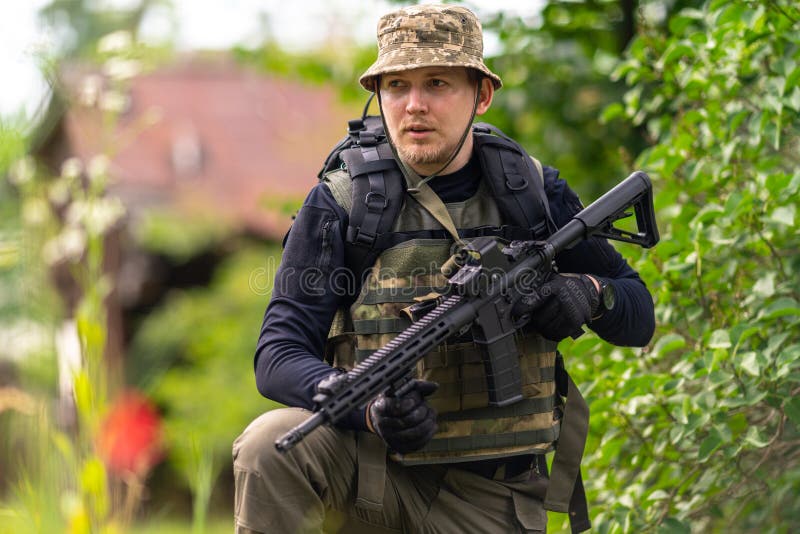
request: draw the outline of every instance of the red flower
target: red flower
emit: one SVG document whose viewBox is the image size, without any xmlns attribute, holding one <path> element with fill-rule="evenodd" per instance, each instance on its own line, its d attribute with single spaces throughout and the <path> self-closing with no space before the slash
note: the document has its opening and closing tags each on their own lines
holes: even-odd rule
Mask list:
<svg viewBox="0 0 800 534">
<path fill-rule="evenodd" d="M 120 476 L 131 472 L 142 477 L 162 458 L 161 423 L 159 415 L 152 403 L 142 394 L 134 391 L 128 391 L 117 399 L 101 425 L 97 443 L 99 453 L 110 471 Z"/>
</svg>

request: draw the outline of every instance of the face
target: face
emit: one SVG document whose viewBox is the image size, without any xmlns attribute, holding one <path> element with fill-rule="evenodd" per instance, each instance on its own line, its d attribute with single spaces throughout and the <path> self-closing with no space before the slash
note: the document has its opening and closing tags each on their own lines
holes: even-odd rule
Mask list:
<svg viewBox="0 0 800 534">
<path fill-rule="evenodd" d="M 458 155 L 446 169 L 441 169 L 454 152 L 468 124 L 475 99 L 477 87 L 465 67 L 425 67 L 381 76 L 380 86 L 382 110 L 388 130 L 400 157 L 418 173 L 425 176 L 438 171 L 444 174 L 458 170 L 468 162 L 472 151 L 472 135 L 468 136 Z M 493 84 L 485 77 L 481 82 L 480 95 L 476 114 L 481 115 L 489 108 L 493 94 Z"/>
</svg>

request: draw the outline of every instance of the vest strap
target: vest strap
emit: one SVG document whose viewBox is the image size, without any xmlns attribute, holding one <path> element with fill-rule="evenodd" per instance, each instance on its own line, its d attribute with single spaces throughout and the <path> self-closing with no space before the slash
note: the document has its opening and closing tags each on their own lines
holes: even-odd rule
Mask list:
<svg viewBox="0 0 800 534">
<path fill-rule="evenodd" d="M 466 364 L 474 364 L 482 362 L 482 357 L 479 350 L 471 343 L 459 346 L 455 345 L 440 346 L 437 350 L 426 355 L 423 359 L 423 363 L 424 369 L 433 369 Z"/>
<path fill-rule="evenodd" d="M 568 513 L 573 495 L 580 472 L 580 465 L 588 432 L 589 410 L 588 405 L 575 384 L 564 368 L 562 356 L 558 355 L 556 366 L 556 382 L 562 395 L 566 393 L 567 400 L 565 404 L 561 433 L 552 464 L 550 483 L 544 503 L 545 509 L 564 513 Z"/>
<path fill-rule="evenodd" d="M 552 413 L 555 405 L 555 396 L 551 396 L 535 398 L 527 398 L 514 404 L 503 407 L 494 407 L 476 408 L 453 412 L 440 413 L 438 417 L 443 421 L 457 421 L 475 419 L 495 419 L 499 418 L 524 416 L 542 413 Z"/>
<path fill-rule="evenodd" d="M 546 237 L 546 225 L 542 223 L 531 229 L 512 225 L 492 226 L 483 226 L 465 229 L 457 229 L 458 235 L 463 239 L 469 239 L 484 236 L 490 236 L 499 237 L 507 241 L 522 240 L 540 240 Z M 402 243 L 416 239 L 452 239 L 450 233 L 442 229 L 431 229 L 427 230 L 401 231 L 381 234 L 376 237 L 374 247 L 382 250 L 386 250 Z"/>
<path fill-rule="evenodd" d="M 463 243 L 453 220 L 444 203 L 441 199 L 432 189 L 427 183 L 421 182 L 414 187 L 408 189 L 408 193 L 444 227 L 456 243 L 463 244 Z"/>
<path fill-rule="evenodd" d="M 352 167 L 347 167 L 352 176 L 365 175 L 373 173 L 378 173 L 383 171 L 396 169 L 396 163 L 390 159 L 375 159 L 377 160 L 354 163 Z"/>
<path fill-rule="evenodd" d="M 488 389 L 485 377 L 481 376 L 477 376 L 473 378 L 458 378 L 453 381 L 447 381 L 437 380 L 439 387 L 436 393 L 436 399 L 457 398 L 461 395 L 487 393 Z M 541 368 L 539 374 L 537 381 L 522 381 L 523 386 L 549 381 L 553 379 L 554 368 Z"/>
<path fill-rule="evenodd" d="M 559 426 L 555 425 L 546 429 L 504 433 L 500 434 L 467 436 L 448 438 L 435 438 L 419 452 L 424 453 L 457 453 L 480 449 L 530 446 L 539 445 L 548 445 L 559 438 Z"/>
<path fill-rule="evenodd" d="M 370 305 L 375 304 L 405 302 L 413 302 L 415 298 L 422 297 L 432 293 L 438 293 L 444 295 L 448 293 L 450 289 L 449 285 L 445 287 L 427 286 L 420 286 L 411 288 L 407 287 L 399 288 L 395 287 L 385 288 L 378 288 L 373 290 L 369 290 L 364 296 L 362 303 Z"/>
<path fill-rule="evenodd" d="M 396 333 L 400 332 L 411 325 L 411 320 L 403 317 L 396 318 L 386 318 L 371 320 L 353 320 L 354 332 L 357 335 Z"/>
</svg>

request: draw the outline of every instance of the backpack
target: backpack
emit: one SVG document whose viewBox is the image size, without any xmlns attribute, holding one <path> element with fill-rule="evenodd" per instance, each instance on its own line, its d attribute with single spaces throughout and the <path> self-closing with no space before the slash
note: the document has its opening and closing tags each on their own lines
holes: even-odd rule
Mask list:
<svg viewBox="0 0 800 534">
<path fill-rule="evenodd" d="M 447 237 L 446 230 L 403 232 L 391 232 L 392 226 L 402 207 L 406 190 L 406 181 L 394 157 L 379 116 L 364 115 L 360 118 L 348 121 L 348 133 L 330 152 L 318 174 L 318 179 L 323 182 L 328 174 L 340 169 L 347 171 L 352 181 L 351 204 L 345 243 L 345 264 L 356 275 L 366 272 L 383 250 L 412 239 Z M 501 237 L 507 240 L 543 240 L 556 230 L 544 190 L 542 165 L 534 158 L 529 156 L 521 146 L 494 126 L 484 123 L 476 123 L 473 127 L 475 149 L 492 194 L 507 224 L 497 227 L 482 227 L 459 230 L 460 237 L 467 238 L 489 235 Z"/>
</svg>

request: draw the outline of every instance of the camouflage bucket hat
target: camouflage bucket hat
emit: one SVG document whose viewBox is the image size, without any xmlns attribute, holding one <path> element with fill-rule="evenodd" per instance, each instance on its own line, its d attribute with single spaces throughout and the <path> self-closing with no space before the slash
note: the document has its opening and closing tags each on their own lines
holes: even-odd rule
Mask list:
<svg viewBox="0 0 800 534">
<path fill-rule="evenodd" d="M 427 4 L 407 7 L 385 15 L 379 20 L 377 32 L 379 52 L 377 60 L 359 79 L 362 86 L 369 91 L 375 91 L 375 77 L 382 74 L 432 66 L 467 67 L 476 69 L 492 80 L 496 90 L 502 86 L 501 79 L 484 65 L 482 27 L 476 16 L 469 10 L 461 6 Z"/>
</svg>

